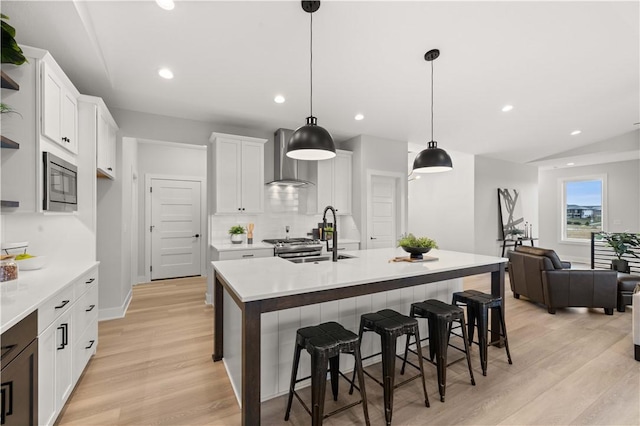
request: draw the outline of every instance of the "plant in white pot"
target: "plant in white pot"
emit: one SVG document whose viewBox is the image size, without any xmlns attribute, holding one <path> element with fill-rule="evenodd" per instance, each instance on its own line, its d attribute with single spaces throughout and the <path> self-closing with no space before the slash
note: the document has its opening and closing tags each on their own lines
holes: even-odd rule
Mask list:
<svg viewBox="0 0 640 426">
<path fill-rule="evenodd" d="M 239 244 L 243 242 L 243 236 L 245 233 L 245 229 L 243 226 L 239 225 L 235 225 L 230 228 L 228 232 L 230 235 L 231 242 L 235 244 Z"/>
</svg>

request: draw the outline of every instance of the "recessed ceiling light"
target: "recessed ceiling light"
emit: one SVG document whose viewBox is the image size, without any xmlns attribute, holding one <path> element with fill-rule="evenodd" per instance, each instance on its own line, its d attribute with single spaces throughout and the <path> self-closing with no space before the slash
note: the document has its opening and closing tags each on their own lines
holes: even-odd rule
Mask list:
<svg viewBox="0 0 640 426">
<path fill-rule="evenodd" d="M 355 120 L 359 121 L 364 119 L 364 115 L 359 113 L 360 114 L 356 114 L 354 118 L 355 118 Z"/>
<path fill-rule="evenodd" d="M 572 166 L 576 164 L 572 162 L 571 162 L 570 162 L 565 165 L 570 166 Z"/>
<path fill-rule="evenodd" d="M 280 104 L 285 102 L 285 100 L 284 96 L 280 95 L 276 95 L 274 99 L 274 102 Z"/>
<path fill-rule="evenodd" d="M 577 135 L 581 133 L 581 130 L 575 130 L 571 132 L 571 136 L 573 136 Z"/>
<path fill-rule="evenodd" d="M 175 6 L 174 1 L 172 0 L 156 0 L 157 5 L 163 9 L 168 10 L 173 10 Z"/>
<path fill-rule="evenodd" d="M 512 110 L 514 108 L 513 105 L 506 105 L 502 108 L 502 112 L 508 112 Z"/>
<path fill-rule="evenodd" d="M 170 69 L 166 68 L 161 68 L 158 72 L 159 75 L 163 78 L 167 79 L 171 79 L 174 77 L 173 73 Z"/>
</svg>

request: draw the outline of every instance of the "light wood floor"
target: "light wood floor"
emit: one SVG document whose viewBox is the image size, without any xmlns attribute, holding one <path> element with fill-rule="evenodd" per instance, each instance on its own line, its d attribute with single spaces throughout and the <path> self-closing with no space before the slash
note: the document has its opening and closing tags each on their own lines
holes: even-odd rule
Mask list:
<svg viewBox="0 0 640 426">
<path fill-rule="evenodd" d="M 515 300 L 507 289 L 506 314 L 513 365 L 507 365 L 504 349 L 490 348 L 488 374 L 485 378 L 480 371 L 477 347 L 473 349 L 472 360 L 477 386 L 471 386 L 465 364 L 460 362 L 448 368 L 446 403 L 439 402 L 434 367 L 427 365 L 427 388 L 432 407 L 426 409 L 421 400 L 421 386 L 418 380 L 396 390 L 393 425 L 524 425 L 640 425 L 640 364 L 634 360 L 631 331 L 632 309 L 606 317 L 601 309 L 591 310 L 582 308 L 562 309 L 555 315 L 548 314 L 544 308 L 523 300 Z M 61 425 L 110 425 L 185 424 L 236 425 L 240 423 L 240 412 L 223 364 L 212 362 L 212 307 L 204 305 L 205 279 L 190 278 L 136 286 L 126 318 L 103 322 L 99 326 L 99 347 L 57 422 Z M 263 403 L 263 425 L 310 425 L 310 419 L 295 399 L 289 423 L 283 421 L 286 398 L 281 397 Z M 384 425 L 381 387 L 366 378 L 371 424 Z M 325 421 L 327 425 L 363 424 L 361 407 L 357 406 Z M 466 280 L 465 287 L 489 291 L 489 275 Z M 351 400 L 342 381 L 338 404 Z M 328 397 L 326 408 L 329 412 L 336 403 Z M 374 374 L 380 371 L 379 364 L 368 368 Z"/>
</svg>

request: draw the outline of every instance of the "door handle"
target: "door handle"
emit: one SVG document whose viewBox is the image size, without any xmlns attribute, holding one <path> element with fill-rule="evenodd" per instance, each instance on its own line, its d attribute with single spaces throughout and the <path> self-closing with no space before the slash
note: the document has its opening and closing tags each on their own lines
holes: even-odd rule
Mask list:
<svg viewBox="0 0 640 426">
<path fill-rule="evenodd" d="M 84 310 L 87 312 L 88 312 L 92 311 L 95 307 L 96 306 L 95 304 L 91 304 L 88 309 Z"/>
<path fill-rule="evenodd" d="M 95 280 L 95 278 L 93 278 L 89 279 L 89 280 L 84 283 L 86 284 L 90 284 L 94 282 Z"/>
<path fill-rule="evenodd" d="M 200 234 L 196 234 L 192 237 L 197 238 L 201 237 L 200 236 Z"/>
<path fill-rule="evenodd" d="M 53 307 L 56 309 L 60 309 L 67 305 L 69 302 L 69 300 L 63 300 L 61 304 L 61 305 Z"/>
<path fill-rule="evenodd" d="M 65 348 L 66 345 L 68 345 L 68 323 L 64 323 L 57 327 L 57 329 L 62 331 L 62 341 L 61 345 L 57 348 L 57 350 L 61 350 Z"/>
<path fill-rule="evenodd" d="M 86 347 L 84 348 L 87 349 L 93 348 L 92 347 L 95 342 L 95 340 L 90 340 L 89 342 L 90 344 Z"/>
<path fill-rule="evenodd" d="M 378 238 L 374 237 L 370 237 L 370 240 L 375 240 Z"/>
<path fill-rule="evenodd" d="M 6 424 L 6 417 L 7 417 L 13 414 L 13 381 L 8 381 L 10 382 L 2 383 L 1 396 L 1 420 L 0 424 Z"/>
</svg>

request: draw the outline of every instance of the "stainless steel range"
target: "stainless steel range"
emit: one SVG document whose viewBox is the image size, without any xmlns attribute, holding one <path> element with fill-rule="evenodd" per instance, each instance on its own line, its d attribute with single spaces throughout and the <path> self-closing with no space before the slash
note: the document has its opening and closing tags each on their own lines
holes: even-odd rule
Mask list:
<svg viewBox="0 0 640 426">
<path fill-rule="evenodd" d="M 319 256 L 321 254 L 323 246 L 322 241 L 310 239 L 311 238 L 290 238 L 288 239 L 266 239 L 262 242 L 274 245 L 274 252 L 276 256 L 289 259 L 297 259 L 307 257 Z"/>
</svg>

